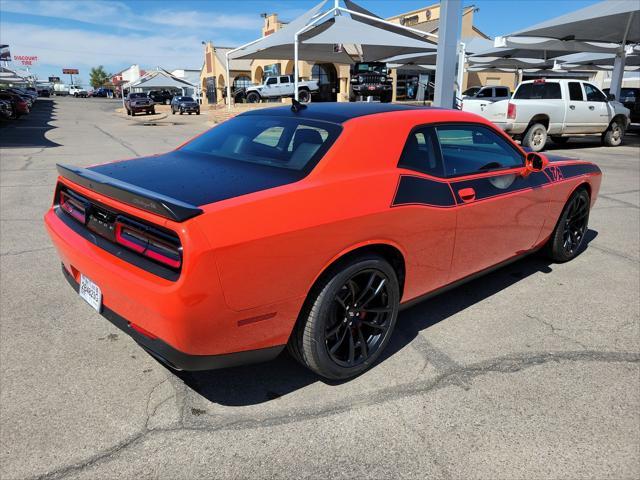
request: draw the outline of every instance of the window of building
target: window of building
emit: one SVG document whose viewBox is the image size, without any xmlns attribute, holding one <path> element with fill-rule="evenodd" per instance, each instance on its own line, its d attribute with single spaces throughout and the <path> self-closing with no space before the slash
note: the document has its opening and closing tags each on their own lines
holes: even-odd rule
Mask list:
<svg viewBox="0 0 640 480">
<path fill-rule="evenodd" d="M 435 127 L 443 159 L 445 176 L 449 177 L 479 173 L 496 170 L 519 167 L 524 165 L 524 159 L 521 153 L 505 139 L 486 127 L 479 125 L 447 125 Z"/>
<path fill-rule="evenodd" d="M 419 23 L 419 16 L 417 15 L 412 15 L 414 16 L 404 17 L 402 18 L 400 23 L 405 26 L 410 26 L 415 25 Z"/>
<path fill-rule="evenodd" d="M 241 88 L 245 88 L 250 87 L 252 83 L 250 78 L 248 76 L 244 75 L 240 75 L 234 79 L 233 85 L 235 89 Z"/>
<path fill-rule="evenodd" d="M 581 85 L 579 82 L 569 82 L 568 84 L 569 94 L 570 100 L 575 101 L 582 101 L 585 99 L 584 98 Z"/>
</svg>

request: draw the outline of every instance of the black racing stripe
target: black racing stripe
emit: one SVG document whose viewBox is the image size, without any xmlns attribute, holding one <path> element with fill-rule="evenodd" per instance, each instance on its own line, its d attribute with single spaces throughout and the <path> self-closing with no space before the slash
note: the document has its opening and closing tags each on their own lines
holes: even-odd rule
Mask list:
<svg viewBox="0 0 640 480">
<path fill-rule="evenodd" d="M 569 178 L 582 175 L 589 174 L 600 173 L 601 171 L 597 165 L 588 163 L 586 164 L 575 164 L 563 165 L 558 167 L 561 171 L 564 178 Z"/>
<path fill-rule="evenodd" d="M 458 192 L 463 189 L 468 188 L 473 188 L 476 194 L 475 201 L 485 199 L 521 190 L 539 187 L 549 182 L 548 176 L 541 172 L 534 172 L 524 177 L 518 173 L 514 173 L 474 179 L 457 181 L 452 183 L 452 187 L 456 195 L 458 202 L 462 202 Z"/>
<path fill-rule="evenodd" d="M 455 201 L 448 183 L 410 175 L 401 175 L 396 193 L 391 206 L 408 205 L 422 205 L 442 207 L 450 207 L 455 205 Z"/>
</svg>

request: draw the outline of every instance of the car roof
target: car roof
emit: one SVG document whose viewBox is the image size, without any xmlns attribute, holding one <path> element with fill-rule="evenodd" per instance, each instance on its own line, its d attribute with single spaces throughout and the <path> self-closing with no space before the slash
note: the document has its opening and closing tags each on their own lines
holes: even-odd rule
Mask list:
<svg viewBox="0 0 640 480">
<path fill-rule="evenodd" d="M 433 107 L 425 107 L 417 105 L 402 105 L 387 103 L 363 102 L 349 103 L 345 102 L 341 103 L 331 102 L 326 103 L 319 103 L 309 104 L 304 108 L 296 112 L 292 111 L 291 106 L 285 106 L 253 110 L 241 114 L 238 116 L 265 116 L 292 117 L 326 121 L 337 123 L 343 123 L 351 119 L 364 116 L 369 115 L 400 111 L 423 110 L 437 110 Z"/>
</svg>

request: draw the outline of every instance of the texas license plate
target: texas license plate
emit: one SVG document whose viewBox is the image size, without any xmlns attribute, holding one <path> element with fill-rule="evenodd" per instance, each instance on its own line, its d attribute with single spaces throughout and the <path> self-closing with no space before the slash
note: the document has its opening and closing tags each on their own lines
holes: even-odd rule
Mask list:
<svg viewBox="0 0 640 480">
<path fill-rule="evenodd" d="M 100 312 L 102 303 L 102 294 L 100 288 L 95 283 L 85 276 L 81 274 L 80 284 L 79 289 L 79 295 L 90 305 L 97 311 Z"/>
</svg>

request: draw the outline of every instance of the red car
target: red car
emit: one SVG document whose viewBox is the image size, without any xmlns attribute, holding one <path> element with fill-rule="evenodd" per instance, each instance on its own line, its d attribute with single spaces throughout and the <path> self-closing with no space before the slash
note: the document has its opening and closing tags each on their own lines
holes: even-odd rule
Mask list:
<svg viewBox="0 0 640 480">
<path fill-rule="evenodd" d="M 281 107 L 251 111 L 227 121 L 166 154 L 81 168 L 60 165 L 53 206 L 45 215 L 46 226 L 62 261 L 64 275 L 86 301 L 158 358 L 175 369 L 201 370 L 272 359 L 286 346 L 298 360 L 323 377 L 338 379 L 353 377 L 373 365 L 388 342 L 401 308 L 542 248 L 555 262 L 571 260 L 583 247 L 590 209 L 600 188 L 601 171 L 591 163 L 527 153 L 485 119 L 459 111 L 387 104 L 361 103 Z"/>
</svg>

